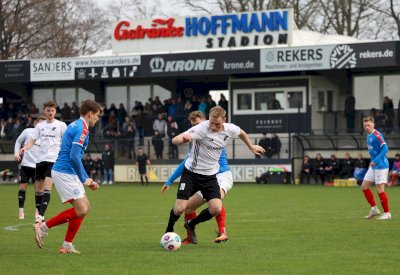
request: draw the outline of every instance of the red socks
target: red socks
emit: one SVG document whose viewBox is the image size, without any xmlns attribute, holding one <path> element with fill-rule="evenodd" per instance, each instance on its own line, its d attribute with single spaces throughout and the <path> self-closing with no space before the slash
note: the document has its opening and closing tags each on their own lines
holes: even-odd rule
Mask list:
<svg viewBox="0 0 400 275">
<path fill-rule="evenodd" d="M 78 231 L 85 216 L 85 215 L 82 216 L 73 220 L 70 220 L 65 238 L 66 243 L 67 242 L 71 242 L 71 244 L 73 240 Z"/>
<path fill-rule="evenodd" d="M 77 215 L 74 208 L 70 208 L 62 212 L 57 215 L 46 221 L 46 224 L 48 228 L 52 228 L 53 227 L 67 222 L 73 220 L 77 218 Z"/>
<path fill-rule="evenodd" d="M 185 221 L 191 220 L 195 218 L 196 216 L 196 212 L 195 212 L 188 214 L 189 213 L 185 213 Z"/>
<path fill-rule="evenodd" d="M 393 186 L 396 179 L 398 175 L 397 174 L 393 174 L 395 175 L 392 175 L 390 183 L 391 186 Z"/>
<path fill-rule="evenodd" d="M 365 190 L 363 190 L 363 191 L 366 199 L 370 205 L 372 207 L 376 206 L 376 203 L 374 199 L 374 196 L 371 190 L 369 188 Z"/>
<path fill-rule="evenodd" d="M 218 225 L 219 233 L 227 233 L 225 232 L 226 218 L 226 212 L 224 206 L 222 206 L 222 208 L 220 212 L 215 218 Z"/>
<path fill-rule="evenodd" d="M 385 213 L 391 212 L 389 210 L 388 200 L 388 197 L 386 193 L 387 192 L 381 192 L 383 193 L 379 193 L 379 195 L 382 207 L 383 207 Z"/>
<path fill-rule="evenodd" d="M 66 242 L 72 242 L 79 229 L 82 222 L 85 216 L 85 215 L 78 217 L 74 208 L 71 208 L 64 211 L 53 217 L 47 221 L 46 222 L 47 228 L 51 228 L 55 226 L 69 222 L 69 223 L 65 239 Z"/>
</svg>

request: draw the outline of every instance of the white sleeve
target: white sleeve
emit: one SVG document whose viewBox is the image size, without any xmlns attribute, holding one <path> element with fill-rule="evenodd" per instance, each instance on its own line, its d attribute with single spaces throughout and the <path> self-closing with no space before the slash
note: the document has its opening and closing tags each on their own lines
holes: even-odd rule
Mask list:
<svg viewBox="0 0 400 275">
<path fill-rule="evenodd" d="M 227 123 L 223 126 L 226 126 L 228 131 L 232 136 L 236 136 L 240 135 L 241 129 L 240 127 L 234 124 L 230 123 Z"/>
<path fill-rule="evenodd" d="M 193 127 L 186 131 L 186 133 L 190 133 L 192 137 L 193 140 L 196 140 L 204 138 L 206 136 L 207 126 L 206 124 L 202 123 L 199 124 Z"/>
<path fill-rule="evenodd" d="M 15 143 L 14 151 L 14 155 L 20 154 L 19 153 L 19 151 L 22 145 L 26 139 L 26 137 L 27 133 L 26 128 L 18 137 Z"/>
</svg>

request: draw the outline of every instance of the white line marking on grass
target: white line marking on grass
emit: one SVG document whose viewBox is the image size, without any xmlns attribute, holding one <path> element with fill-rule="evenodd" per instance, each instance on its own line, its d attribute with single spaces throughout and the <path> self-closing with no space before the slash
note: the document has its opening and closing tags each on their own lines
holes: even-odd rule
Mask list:
<svg viewBox="0 0 400 275">
<path fill-rule="evenodd" d="M 28 226 L 32 226 L 32 224 L 30 223 L 28 224 L 21 224 L 9 226 L 4 227 L 4 230 L 11 231 L 20 231 L 19 227 Z"/>
</svg>

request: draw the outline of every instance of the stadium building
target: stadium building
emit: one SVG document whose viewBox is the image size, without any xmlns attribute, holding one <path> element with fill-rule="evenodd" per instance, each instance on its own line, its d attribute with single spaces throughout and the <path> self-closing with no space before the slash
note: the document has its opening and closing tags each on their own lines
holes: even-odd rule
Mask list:
<svg viewBox="0 0 400 275">
<path fill-rule="evenodd" d="M 123 103 L 129 113 L 137 101 L 146 102 L 157 95 L 162 100 L 180 97 L 184 99 L 212 94 L 225 94 L 228 99 L 228 120 L 240 126 L 257 142 L 263 133 L 277 133 L 283 146 L 278 157 L 257 159 L 245 150 L 241 141 L 234 142 L 227 150 L 235 182 L 254 182 L 255 177 L 269 170 L 282 171 L 293 174 L 292 179 L 280 178 L 276 181 L 293 182 L 299 170 L 303 155 L 308 154 L 313 157 L 317 151 L 326 157 L 335 152 L 340 158 L 347 152 L 368 152 L 362 131 L 362 117 L 373 108 L 381 111 L 385 95 L 391 98 L 396 106 L 400 99 L 400 41 L 363 41 L 350 37 L 335 35 L 324 35 L 314 32 L 297 30 L 293 24 L 293 13 L 291 9 L 223 15 L 144 20 L 135 22 L 120 21 L 113 24 L 112 50 L 85 57 L 0 61 L 0 97 L 4 105 L 25 101 L 29 104 L 35 103 L 39 110 L 45 101 L 54 100 L 61 107 L 65 103 L 80 102 L 86 99 L 93 99 L 106 105 Z M 119 158 L 115 167 L 115 181 L 137 181 L 137 172 L 132 160 Z M 165 181 L 179 160 L 166 160 L 153 161 L 151 175 L 153 181 Z M 349 133 L 346 128 L 346 118 L 344 114 L 344 103 L 348 90 L 355 95 L 355 128 Z M 96 154 L 101 153 L 104 143 L 112 143 L 117 150 L 119 140 L 107 138 L 100 134 L 105 125 L 100 123 L 96 137 L 92 138 L 89 152 Z M 14 141 L 0 140 L 2 159 L 0 170 L 16 165 L 12 162 Z M 399 150 L 399 128 L 396 123 L 399 119 L 398 114 L 394 118 L 395 124 L 393 132 L 385 136 L 390 150 L 390 158 Z M 147 152 L 152 156 L 153 149 L 148 137 L 145 144 Z M 180 149 L 180 159 L 184 158 L 187 151 Z"/>
</svg>

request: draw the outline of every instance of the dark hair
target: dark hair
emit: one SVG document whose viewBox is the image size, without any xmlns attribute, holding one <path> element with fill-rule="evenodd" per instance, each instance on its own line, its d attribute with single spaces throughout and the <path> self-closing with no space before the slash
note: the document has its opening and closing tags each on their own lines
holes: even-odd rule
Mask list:
<svg viewBox="0 0 400 275">
<path fill-rule="evenodd" d="M 90 112 L 97 113 L 97 112 L 102 113 L 103 109 L 103 107 L 99 104 L 96 102 L 92 100 L 85 100 L 80 107 L 80 111 L 79 109 L 80 115 L 82 115 L 83 116 Z"/>
</svg>

